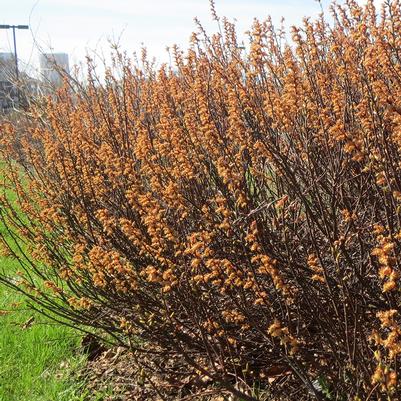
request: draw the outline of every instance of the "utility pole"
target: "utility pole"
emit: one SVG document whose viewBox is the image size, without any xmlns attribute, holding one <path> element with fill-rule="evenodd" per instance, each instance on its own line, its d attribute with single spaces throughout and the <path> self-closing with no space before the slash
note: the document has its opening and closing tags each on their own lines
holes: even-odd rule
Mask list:
<svg viewBox="0 0 401 401">
<path fill-rule="evenodd" d="M 22 29 L 26 30 L 29 29 L 29 25 L 0 25 L 0 29 L 12 29 L 13 33 L 14 54 L 15 62 L 15 68 L 17 91 L 18 105 L 20 102 L 20 96 L 18 87 L 19 81 L 19 77 L 18 58 L 17 54 L 16 37 L 16 29 Z"/>
<path fill-rule="evenodd" d="M 18 29 L 29 29 L 29 26 L 27 25 L 0 25 L 0 29 L 12 29 L 13 31 L 13 41 L 14 47 L 15 67 L 16 79 L 18 82 L 19 78 L 18 59 L 17 55 L 16 36 L 15 30 Z"/>
</svg>

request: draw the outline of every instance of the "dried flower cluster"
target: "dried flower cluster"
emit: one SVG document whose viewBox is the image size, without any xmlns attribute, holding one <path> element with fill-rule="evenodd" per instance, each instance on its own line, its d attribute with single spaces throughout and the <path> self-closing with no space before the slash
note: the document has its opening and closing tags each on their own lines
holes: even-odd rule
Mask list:
<svg viewBox="0 0 401 401">
<path fill-rule="evenodd" d="M 163 66 L 157 70 L 144 58 L 140 68 L 119 54 L 101 83 L 91 65 L 85 87 L 71 80 L 43 106 L 30 111 L 31 128 L 22 140 L 23 157 L 19 165 L 14 164 L 10 138 L 16 128 L 7 123 L 2 126 L 3 158 L 9 162 L 7 185 L 14 186 L 22 216 L 2 197 L 2 218 L 21 245 L 17 255 L 24 269 L 19 286 L 45 309 L 57 314 L 59 319 L 101 329 L 139 352 L 143 341 L 168 354 L 181 356 L 190 370 L 206 378 L 198 383 L 200 389 L 209 380 L 245 400 L 254 400 L 265 391 L 276 399 L 351 399 L 385 399 L 401 397 L 401 386 L 396 375 L 401 353 L 400 284 L 401 208 L 401 5 L 398 0 L 386 1 L 379 15 L 371 0 L 363 7 L 350 0 L 344 6 L 332 5 L 333 24 L 323 18 L 292 28 L 292 42 L 287 44 L 284 32 L 274 30 L 271 21 L 255 21 L 249 35 L 249 54 L 238 46 L 234 27 L 228 20 L 215 18 L 222 27 L 221 33 L 208 37 L 200 25 L 186 54 L 174 47 L 175 68 Z M 259 393 L 243 390 L 244 386 L 259 389 Z M 1 280 L 16 285 L 4 275 Z"/>
</svg>

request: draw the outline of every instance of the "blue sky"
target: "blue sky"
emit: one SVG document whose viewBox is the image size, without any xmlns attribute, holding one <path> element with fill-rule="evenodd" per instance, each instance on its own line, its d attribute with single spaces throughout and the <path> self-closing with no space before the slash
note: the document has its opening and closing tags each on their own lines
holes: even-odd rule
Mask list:
<svg viewBox="0 0 401 401">
<path fill-rule="evenodd" d="M 0 24 L 30 24 L 31 30 L 17 32 L 17 41 L 19 57 L 26 63 L 36 65 L 38 57 L 38 46 L 44 51 L 69 52 L 71 64 L 82 61 L 88 49 L 108 53 L 108 39 L 119 40 L 121 47 L 130 53 L 140 50 L 142 43 L 148 48 L 149 54 L 161 61 L 168 61 L 168 56 L 164 48 L 175 43 L 185 48 L 191 32 L 195 30 L 194 17 L 198 17 L 208 32 L 213 32 L 216 27 L 210 16 L 209 0 L 30 0 L 0 0 Z M 217 12 L 221 16 L 226 16 L 237 21 L 238 32 L 242 33 L 251 27 L 253 18 L 265 19 L 269 14 L 277 24 L 284 15 L 287 25 L 299 24 L 304 16 L 315 16 L 321 11 L 317 0 L 215 0 Z M 12 51 L 12 38 L 11 31 L 0 30 L 0 52 Z M 329 4 L 329 0 L 323 0 L 324 8 Z"/>
</svg>

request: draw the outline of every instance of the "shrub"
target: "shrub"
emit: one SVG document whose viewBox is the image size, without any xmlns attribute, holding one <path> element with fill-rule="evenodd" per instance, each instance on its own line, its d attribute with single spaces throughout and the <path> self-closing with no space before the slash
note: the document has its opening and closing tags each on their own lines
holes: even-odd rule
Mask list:
<svg viewBox="0 0 401 401">
<path fill-rule="evenodd" d="M 10 160 L 10 176 L 27 219 L 20 219 L 14 211 L 3 207 L 3 219 L 30 250 L 18 257 L 25 270 L 17 286 L 46 310 L 51 310 L 63 321 L 101 329 L 136 352 L 153 350 L 157 358 L 181 358 L 183 367 L 172 372 L 177 384 L 194 372 L 202 377 L 194 384 L 200 389 L 210 382 L 246 400 L 255 400 L 263 393 L 278 399 L 361 399 L 400 396 L 397 368 L 401 347 L 400 306 L 401 104 L 401 9 L 399 1 L 386 2 L 378 18 L 372 0 L 363 7 L 350 0 L 344 6 L 332 5 L 333 24 L 322 17 L 312 23 L 307 18 L 301 28 L 292 27 L 292 44 L 269 22 L 255 21 L 249 36 L 250 50 L 246 56 L 238 46 L 234 26 L 224 18 L 220 35 L 194 34 L 187 54 L 174 48 L 175 69 L 165 66 L 156 69 L 144 59 L 138 68 L 120 54 L 101 82 L 90 65 L 86 87 L 71 81 L 42 107 L 31 111 L 32 127 L 23 142 L 25 174 L 21 177 L 7 143 L 15 128 L 4 125 L 4 157 Z M 156 358 L 155 368 L 172 373 Z"/>
</svg>

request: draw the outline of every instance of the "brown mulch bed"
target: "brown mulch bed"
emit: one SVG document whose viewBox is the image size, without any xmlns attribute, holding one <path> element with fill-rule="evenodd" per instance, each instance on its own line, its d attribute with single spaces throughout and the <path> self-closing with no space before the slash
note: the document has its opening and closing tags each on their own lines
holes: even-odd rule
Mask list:
<svg viewBox="0 0 401 401">
<path fill-rule="evenodd" d="M 116 347 L 106 350 L 101 349 L 90 354 L 87 365 L 80 373 L 80 378 L 85 380 L 86 384 L 87 401 L 98 400 L 101 394 L 104 401 L 145 401 L 174 400 L 187 401 L 191 400 L 208 401 L 219 401 L 230 400 L 229 394 L 225 394 L 219 389 L 213 388 L 212 383 L 207 383 L 206 379 L 184 368 L 184 364 L 176 357 L 164 357 L 153 350 L 148 353 L 135 354 L 122 347 Z M 200 392 L 200 388 L 206 386 L 207 387 Z M 155 372 L 162 370 L 163 374 Z"/>
</svg>

